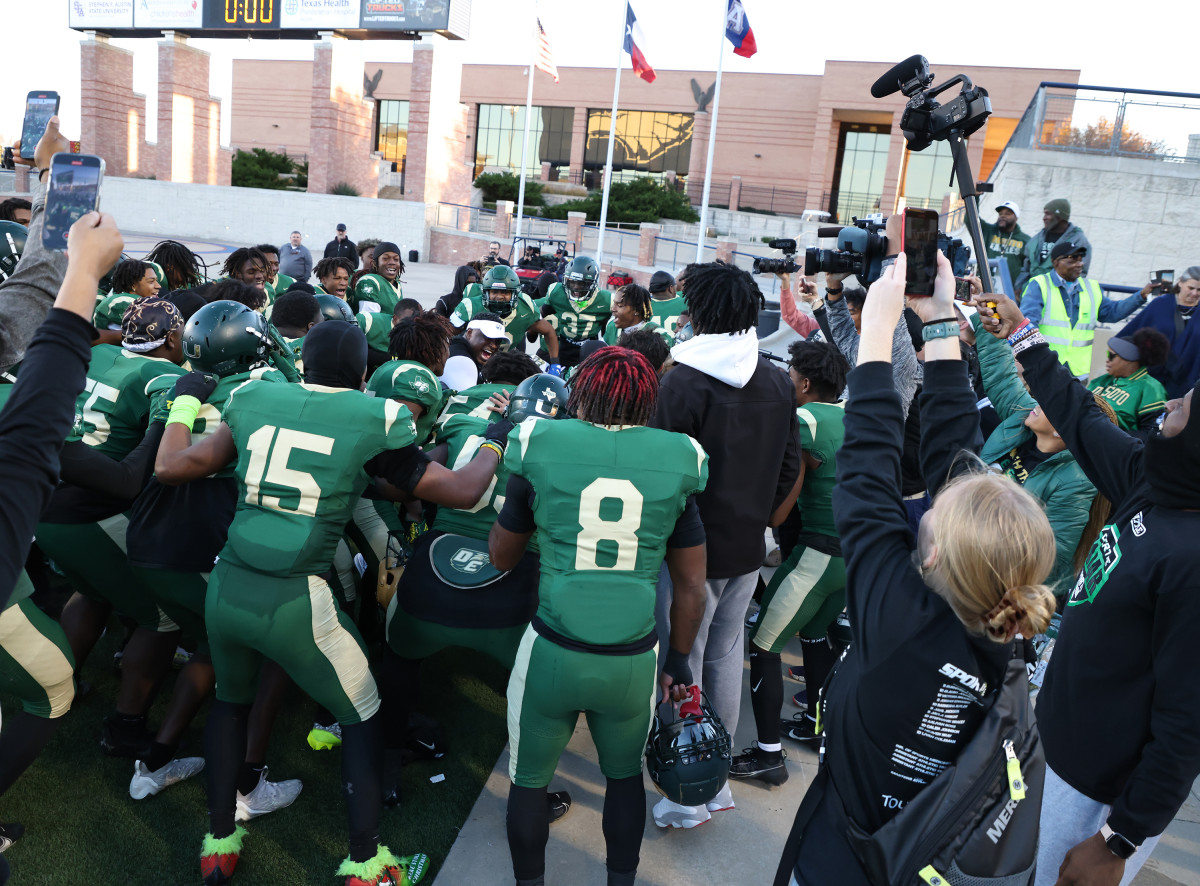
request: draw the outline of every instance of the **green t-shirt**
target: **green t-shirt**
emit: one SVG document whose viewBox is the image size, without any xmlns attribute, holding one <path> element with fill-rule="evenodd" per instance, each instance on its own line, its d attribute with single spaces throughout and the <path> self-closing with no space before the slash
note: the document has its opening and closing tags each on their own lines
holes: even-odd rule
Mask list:
<svg viewBox="0 0 1200 886">
<path fill-rule="evenodd" d="M 391 322 L 391 314 L 383 314 L 374 312 L 356 313 L 356 321 L 366 337 L 369 347 L 386 353 L 389 349 L 389 338 L 392 327 Z"/>
<path fill-rule="evenodd" d="M 652 318 L 643 322 L 639 329 L 657 332 L 670 349 L 675 343 L 673 336 L 662 327 L 656 320 Z M 603 337 L 605 342 L 610 345 L 616 345 L 622 333 L 628 331 L 636 331 L 632 328 L 618 329 L 615 322 L 610 322 L 606 328 Z"/>
<path fill-rule="evenodd" d="M 684 296 L 678 295 L 666 300 L 651 299 L 652 314 L 662 327 L 673 336 L 678 332 L 680 314 L 688 310 Z"/>
<path fill-rule="evenodd" d="M 471 509 L 454 509 L 440 506 L 431 529 L 453 533 L 481 540 L 486 540 L 504 502 L 509 472 L 502 460 L 491 483 L 479 501 Z M 438 427 L 438 443 L 448 445 L 446 466 L 453 470 L 466 466 L 475 456 L 490 423 L 488 419 L 467 414 L 455 414 L 447 417 Z"/>
<path fill-rule="evenodd" d="M 130 293 L 121 293 L 111 292 L 101 300 L 96 307 L 93 322 L 96 328 L 100 330 L 120 330 L 125 313 L 138 297 Z"/>
<path fill-rule="evenodd" d="M 502 392 L 511 394 L 516 386 L 511 384 L 493 384 L 483 383 L 452 393 L 445 399 L 441 412 L 436 421 L 435 432 L 440 443 L 440 430 L 447 420 L 456 415 L 466 415 L 491 421 L 499 418 L 500 414 L 489 409 L 492 394 Z"/>
<path fill-rule="evenodd" d="M 1159 414 L 1165 410 L 1167 397 L 1165 389 L 1161 383 L 1149 375 L 1147 369 L 1143 367 L 1127 377 L 1115 378 L 1106 373 L 1088 383 L 1088 389 L 1099 394 L 1115 411 L 1121 428 L 1130 431 L 1148 427 Z"/>
<path fill-rule="evenodd" d="M 642 639 L 654 629 L 655 588 L 671 534 L 689 496 L 704 490 L 708 478 L 707 457 L 699 443 L 686 435 L 645 427 L 606 428 L 573 419 L 523 422 L 512 432 L 504 461 L 510 473 L 526 478 L 535 492 L 533 511 L 541 560 L 538 616 L 553 630 L 584 643 L 599 645 L 626 644 Z"/>
<path fill-rule="evenodd" d="M 1019 224 L 1009 233 L 1002 232 L 997 225 L 985 222 L 981 222 L 986 254 L 990 258 L 1004 257 L 1008 263 L 1010 274 L 1014 283 L 1021 270 L 1023 264 L 1025 247 L 1031 237 L 1020 230 Z"/>
<path fill-rule="evenodd" d="M 352 294 L 347 292 L 347 301 L 356 312 L 364 312 L 363 302 L 378 305 L 378 312 L 390 318 L 397 304 L 403 297 L 402 288 L 398 281 L 394 284 L 379 274 L 372 273 L 362 276 L 355 286 Z"/>
<path fill-rule="evenodd" d="M 327 570 L 353 509 L 370 480 L 362 465 L 383 451 L 403 448 L 415 442 L 415 428 L 409 410 L 392 400 L 367 397 L 358 391 L 307 384 L 275 384 L 259 380 L 240 387 L 226 402 L 223 418 L 231 430 L 238 455 L 235 470 L 239 485 L 238 505 L 220 558 L 237 566 L 278 577 L 308 576 Z"/>
<path fill-rule="evenodd" d="M 844 403 L 813 402 L 797 409 L 801 449 L 821 464 L 814 470 L 806 469 L 803 484 L 796 504 L 803 517 L 803 526 L 806 531 L 838 538 L 833 516 L 832 493 L 835 485 L 836 469 L 836 455 L 844 440 Z"/>
<path fill-rule="evenodd" d="M 508 340 L 503 350 L 524 350 L 523 344 L 524 338 L 530 327 L 541 319 L 538 310 L 528 295 L 522 292 L 517 294 L 512 308 L 506 317 L 502 318 Z M 489 311 L 483 304 L 482 295 L 472 295 L 463 299 L 452 313 L 451 321 L 456 329 L 462 330 L 474 315 Z M 470 285 L 478 288 L 476 284 Z"/>
<path fill-rule="evenodd" d="M 612 311 L 612 293 L 606 290 L 597 290 L 588 303 L 581 308 L 576 308 L 562 283 L 556 283 L 550 289 L 546 297 L 538 300 L 534 303 L 540 316 L 543 305 L 549 305 L 554 312 L 545 318 L 554 326 L 558 335 L 575 342 L 599 338 L 602 326 L 610 320 Z"/>
<path fill-rule="evenodd" d="M 422 445 L 428 440 L 441 409 L 445 394 L 442 384 L 429 368 L 418 362 L 405 360 L 393 360 L 379 366 L 369 379 L 366 390 L 377 397 L 414 402 L 424 407 L 424 412 L 415 422 L 417 444 Z"/>
<path fill-rule="evenodd" d="M 150 392 L 151 382 L 163 375 L 176 376 L 184 374 L 185 370 L 168 360 L 134 353 L 114 345 L 101 344 L 93 348 L 84 391 L 77 397 L 75 423 L 67 442 L 81 441 L 115 460 L 121 460 L 135 448 L 145 434 L 152 400 Z"/>
</svg>

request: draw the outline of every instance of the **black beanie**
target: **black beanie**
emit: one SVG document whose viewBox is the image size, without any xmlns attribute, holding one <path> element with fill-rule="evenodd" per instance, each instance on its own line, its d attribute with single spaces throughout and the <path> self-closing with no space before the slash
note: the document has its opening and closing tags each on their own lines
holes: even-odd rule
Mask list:
<svg viewBox="0 0 1200 886">
<path fill-rule="evenodd" d="M 1181 432 L 1172 437 L 1152 436 L 1147 440 L 1143 462 L 1145 477 L 1150 487 L 1148 498 L 1157 505 L 1178 509 L 1200 509 L 1200 393 L 1200 381 L 1192 391 L 1191 415 Z"/>
<path fill-rule="evenodd" d="M 367 366 L 368 345 L 365 335 L 356 323 L 343 323 L 323 322 L 313 327 L 304 338 L 302 347 L 305 381 L 331 387 L 360 389 Z"/>
<path fill-rule="evenodd" d="M 376 263 L 381 255 L 388 252 L 392 252 L 401 257 L 400 249 L 394 242 L 382 241 L 374 247 L 373 257 Z"/>
</svg>

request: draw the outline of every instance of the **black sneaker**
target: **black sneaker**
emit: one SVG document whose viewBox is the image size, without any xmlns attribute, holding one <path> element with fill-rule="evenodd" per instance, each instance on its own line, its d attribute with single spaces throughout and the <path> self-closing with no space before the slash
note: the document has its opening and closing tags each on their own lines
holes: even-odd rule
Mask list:
<svg viewBox="0 0 1200 886">
<path fill-rule="evenodd" d="M 546 796 L 549 809 L 549 822 L 552 824 L 562 819 L 568 812 L 571 807 L 572 801 L 570 794 L 566 791 L 558 791 L 554 792 L 547 792 Z"/>
<path fill-rule="evenodd" d="M 762 751 L 757 745 L 744 750 L 741 754 L 734 757 L 730 765 L 729 778 L 755 779 L 769 785 L 779 786 L 786 782 L 789 776 L 785 763 L 786 755 L 783 751 L 773 752 Z"/>
<path fill-rule="evenodd" d="M 121 715 L 114 713 L 105 717 L 102 724 L 102 734 L 99 742 L 102 749 L 108 756 L 123 757 L 145 760 L 149 755 L 156 735 L 148 730 L 144 717 L 133 724 L 125 720 Z"/>
<path fill-rule="evenodd" d="M 9 823 L 4 823 L 0 822 L 0 853 L 2 853 L 14 844 L 24 833 L 24 828 L 21 824 L 13 822 Z"/>
<path fill-rule="evenodd" d="M 819 750 L 824 734 L 814 733 L 815 721 L 805 714 L 798 714 L 793 719 L 781 721 L 780 726 L 783 736 L 815 750 Z"/>
</svg>

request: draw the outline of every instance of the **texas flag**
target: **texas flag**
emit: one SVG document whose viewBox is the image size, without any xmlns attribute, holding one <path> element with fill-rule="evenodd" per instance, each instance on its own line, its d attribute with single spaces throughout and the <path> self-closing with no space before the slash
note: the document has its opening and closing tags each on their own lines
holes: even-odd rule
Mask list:
<svg viewBox="0 0 1200 886">
<path fill-rule="evenodd" d="M 635 74 L 648 82 L 653 82 L 656 78 L 656 74 L 647 61 L 640 47 L 645 46 L 646 42 L 631 6 L 627 2 L 627 13 L 623 49 L 630 54 Z"/>
<path fill-rule="evenodd" d="M 756 54 L 757 48 L 753 32 L 750 26 L 741 0 L 728 0 L 726 23 L 726 35 L 735 47 L 734 54 L 748 58 Z"/>
</svg>

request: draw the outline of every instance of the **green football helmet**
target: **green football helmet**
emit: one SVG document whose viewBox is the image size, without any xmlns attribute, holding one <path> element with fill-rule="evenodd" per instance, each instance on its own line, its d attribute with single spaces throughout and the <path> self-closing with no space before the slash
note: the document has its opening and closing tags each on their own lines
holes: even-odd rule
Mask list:
<svg viewBox="0 0 1200 886">
<path fill-rule="evenodd" d="M 241 303 L 230 300 L 220 300 L 201 307 L 184 326 L 182 343 L 183 351 L 193 369 L 215 374 L 223 377 L 246 371 L 255 366 L 264 363 L 271 343 L 267 320 L 258 312 Z"/>
<path fill-rule="evenodd" d="M 597 290 L 600 271 L 599 267 L 594 259 L 584 256 L 576 256 L 565 269 L 563 279 L 568 295 L 573 301 L 581 303 L 590 300 Z"/>
<path fill-rule="evenodd" d="M 484 275 L 482 281 L 482 300 L 486 309 L 495 313 L 501 317 L 507 317 L 512 310 L 514 299 L 522 292 L 520 279 L 510 266 L 502 265 L 494 265 Z M 501 293 L 507 293 L 507 300 L 495 297 Z"/>
<path fill-rule="evenodd" d="M 15 222 L 7 221 L 0 221 L 0 281 L 7 280 L 15 270 L 24 251 L 28 232 L 26 227 Z"/>
<path fill-rule="evenodd" d="M 569 394 L 566 384 L 558 377 L 543 373 L 526 378 L 514 390 L 506 411 L 506 417 L 514 423 L 519 423 L 527 419 L 558 419 L 567 417 L 566 408 Z"/>
<path fill-rule="evenodd" d="M 354 312 L 346 301 L 334 295 L 319 293 L 316 297 L 324 320 L 342 320 L 357 323 Z"/>
</svg>

